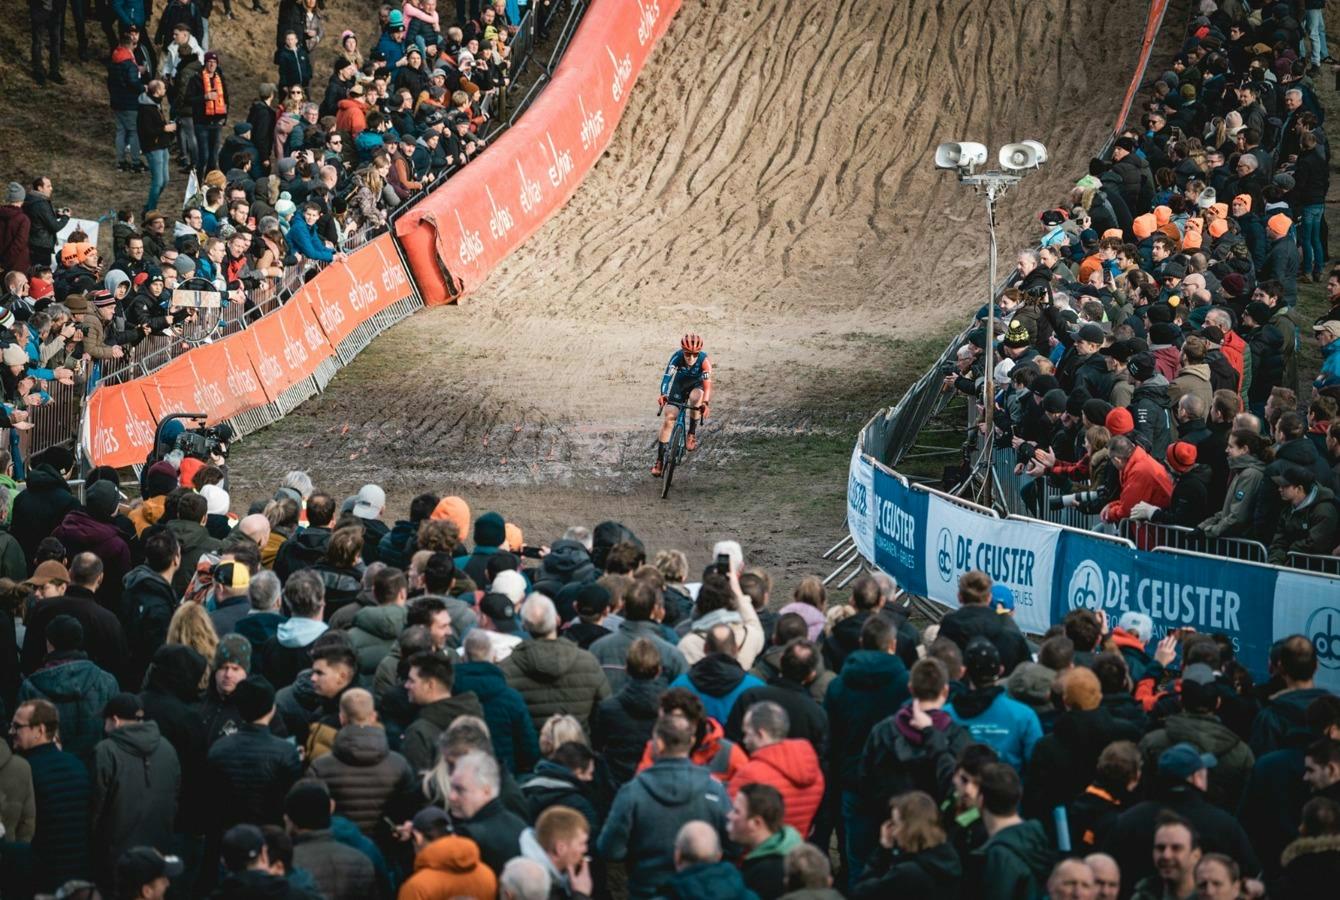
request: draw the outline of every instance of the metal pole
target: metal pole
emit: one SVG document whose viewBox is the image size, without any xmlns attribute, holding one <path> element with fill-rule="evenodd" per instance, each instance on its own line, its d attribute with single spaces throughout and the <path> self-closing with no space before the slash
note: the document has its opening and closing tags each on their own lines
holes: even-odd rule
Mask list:
<svg viewBox="0 0 1340 900">
<path fill-rule="evenodd" d="M 989 251 L 988 268 L 989 274 L 987 304 L 988 309 L 985 355 L 984 390 L 984 419 L 987 462 L 984 475 L 986 505 L 994 506 L 993 482 L 994 470 L 994 430 L 993 423 L 994 401 L 994 344 L 995 334 L 994 293 L 996 282 L 996 260 L 997 250 L 994 218 L 995 184 L 989 181 L 986 185 L 986 202 L 989 237 Z"/>
</svg>

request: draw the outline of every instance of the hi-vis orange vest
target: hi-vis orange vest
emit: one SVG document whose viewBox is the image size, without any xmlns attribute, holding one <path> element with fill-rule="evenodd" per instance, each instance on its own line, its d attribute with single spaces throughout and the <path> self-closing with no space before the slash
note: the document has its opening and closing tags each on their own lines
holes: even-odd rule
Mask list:
<svg viewBox="0 0 1340 900">
<path fill-rule="evenodd" d="M 204 113 L 205 117 L 216 116 L 223 116 L 227 114 L 227 109 L 222 77 L 216 72 L 212 75 L 206 71 L 202 71 L 203 85 L 203 92 L 206 96 L 212 92 L 218 95 L 214 100 L 204 99 Z"/>
</svg>

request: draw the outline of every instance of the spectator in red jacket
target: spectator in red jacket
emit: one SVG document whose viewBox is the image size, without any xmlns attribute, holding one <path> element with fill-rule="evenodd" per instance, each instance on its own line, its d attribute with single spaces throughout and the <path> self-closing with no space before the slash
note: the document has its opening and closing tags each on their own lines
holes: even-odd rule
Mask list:
<svg viewBox="0 0 1340 900">
<path fill-rule="evenodd" d="M 0 269 L 11 271 L 26 272 L 30 264 L 29 253 L 30 221 L 23 209 L 26 192 L 22 185 L 16 182 L 10 182 L 5 188 L 3 202 L 0 206 Z"/>
<path fill-rule="evenodd" d="M 1108 446 L 1110 462 L 1120 471 L 1121 490 L 1118 498 L 1103 508 L 1101 517 L 1104 522 L 1115 523 L 1129 516 L 1136 503 L 1147 502 L 1161 509 L 1166 508 L 1171 500 L 1172 486 L 1170 477 L 1164 468 L 1142 448 L 1137 445 L 1127 436 L 1118 436 L 1111 439 Z"/>
<path fill-rule="evenodd" d="M 783 798 L 785 809 L 785 824 L 790 825 L 802 836 L 807 835 L 824 793 L 824 779 L 814 747 L 807 740 L 786 738 L 790 725 L 788 715 L 781 706 L 771 701 L 762 701 L 751 706 L 744 716 L 744 742 L 750 753 L 749 760 L 728 783 L 728 790 L 732 797 L 745 785 L 752 783 L 766 784 L 776 788 Z"/>
</svg>

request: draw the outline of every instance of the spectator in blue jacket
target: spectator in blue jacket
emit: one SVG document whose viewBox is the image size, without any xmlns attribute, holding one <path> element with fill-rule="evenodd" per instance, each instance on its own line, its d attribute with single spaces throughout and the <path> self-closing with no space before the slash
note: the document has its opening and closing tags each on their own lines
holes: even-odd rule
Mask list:
<svg viewBox="0 0 1340 900">
<path fill-rule="evenodd" d="M 722 725 L 729 720 L 731 711 L 739 697 L 747 690 L 764 687 L 763 681 L 745 672 L 736 658 L 738 651 L 735 634 L 729 624 L 718 624 L 709 629 L 703 644 L 705 656 L 671 682 L 670 688 L 687 688 L 701 699 L 708 715 Z"/>
<path fill-rule="evenodd" d="M 141 155 L 138 134 L 138 99 L 145 86 L 132 51 L 133 37 L 126 32 L 113 50 L 107 66 L 107 84 L 110 103 L 116 125 L 115 152 L 118 169 L 143 172 L 146 168 L 139 159 Z"/>
<path fill-rule="evenodd" d="M 320 205 L 309 201 L 302 206 L 302 219 L 293 223 L 286 237 L 290 248 L 306 259 L 320 262 L 344 261 L 347 255 L 327 246 L 318 232 L 316 226 L 322 211 Z"/>
<path fill-rule="evenodd" d="M 724 835 L 731 802 L 724 787 L 703 767 L 693 764 L 688 757 L 694 741 L 694 727 L 680 715 L 670 715 L 659 718 L 653 733 L 654 763 L 619 790 L 597 843 L 599 855 L 612 862 L 632 861 L 628 875 L 628 894 L 635 900 L 651 897 L 675 873 L 674 847 L 681 827 L 694 820 L 700 821 L 715 829 L 719 839 Z"/>
<path fill-rule="evenodd" d="M 499 763 L 515 774 L 529 771 L 540 758 L 538 738 L 531 716 L 520 693 L 508 685 L 501 669 L 493 661 L 493 644 L 486 632 L 476 629 L 466 636 L 463 645 L 466 662 L 455 666 L 454 691 L 461 694 L 472 691 L 481 701 L 494 751 Z"/>
<path fill-rule="evenodd" d="M 398 9 L 392 9 L 389 14 L 387 24 L 375 48 L 375 52 L 379 53 L 384 57 L 386 65 L 392 72 L 399 66 L 404 58 L 405 50 L 405 38 L 406 32 L 403 13 Z"/>
<path fill-rule="evenodd" d="M 989 639 L 981 636 L 971 639 L 964 656 L 971 688 L 957 697 L 945 710 L 958 722 L 968 729 L 974 741 L 990 745 L 999 755 L 1002 761 L 1021 771 L 1031 756 L 1034 747 L 1042 735 L 1041 723 L 1033 709 L 1009 697 L 997 681 L 1003 670 L 999 651 Z"/>
</svg>

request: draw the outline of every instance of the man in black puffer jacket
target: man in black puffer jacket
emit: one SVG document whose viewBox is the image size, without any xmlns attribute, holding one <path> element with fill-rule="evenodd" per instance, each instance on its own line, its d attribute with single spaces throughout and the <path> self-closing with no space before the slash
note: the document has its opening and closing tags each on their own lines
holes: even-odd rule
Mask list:
<svg viewBox="0 0 1340 900">
<path fill-rule="evenodd" d="M 236 731 L 217 740 L 209 750 L 206 763 L 206 780 L 213 792 L 208 808 L 213 818 L 211 831 L 217 834 L 237 823 L 282 824 L 284 796 L 302 774 L 302 764 L 295 745 L 272 734 L 268 726 L 275 713 L 274 689 L 263 678 L 252 676 L 241 682 L 233 692 L 232 699 L 243 721 Z"/>
<path fill-rule="evenodd" d="M 67 211 L 56 212 L 51 202 L 53 187 L 51 180 L 44 175 L 34 179 L 33 186 L 27 192 L 23 208 L 31 223 L 28 242 L 30 263 L 35 266 L 51 265 L 58 232 L 68 224 L 69 216 Z"/>
<path fill-rule="evenodd" d="M 1157 371 L 1155 357 L 1150 352 L 1141 352 L 1131 357 L 1127 364 L 1127 369 L 1136 385 L 1129 408 L 1135 427 L 1132 438 L 1157 460 L 1163 459 L 1173 435 L 1172 403 L 1168 392 L 1169 382 L 1163 374 Z"/>
<path fill-rule="evenodd" d="M 600 701 L 591 721 L 591 736 L 594 749 L 604 754 L 610 773 L 613 788 L 617 788 L 632 779 L 659 715 L 659 698 L 666 688 L 661 672 L 660 654 L 650 641 L 639 639 L 630 646 L 626 662 L 627 682 L 615 695 Z"/>
<path fill-rule="evenodd" d="M 37 827 L 31 844 L 33 856 L 36 887 L 40 890 L 50 891 L 71 879 L 91 876 L 89 836 L 89 812 L 92 790 L 88 769 L 76 756 L 60 749 L 57 743 L 59 735 L 59 716 L 54 706 L 45 700 L 31 700 L 21 704 L 13 715 L 11 731 L 14 735 L 15 748 L 30 764 L 37 814 Z"/>
</svg>

